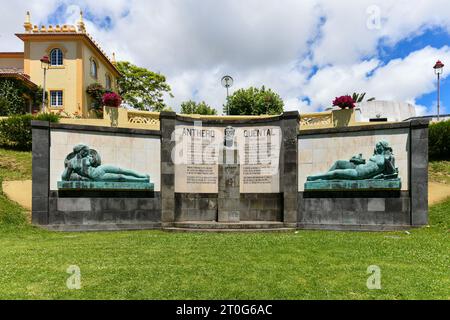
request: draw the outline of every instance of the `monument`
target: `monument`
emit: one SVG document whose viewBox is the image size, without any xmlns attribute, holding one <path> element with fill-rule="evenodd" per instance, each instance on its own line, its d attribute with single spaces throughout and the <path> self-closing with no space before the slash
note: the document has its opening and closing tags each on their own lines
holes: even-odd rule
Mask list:
<svg viewBox="0 0 450 320">
<path fill-rule="evenodd" d="M 73 152 L 66 156 L 64 163 L 65 168 L 62 174 L 62 181 L 58 181 L 58 189 L 63 190 L 85 189 L 110 190 L 145 190 L 149 191 L 153 190 L 153 185 L 150 181 L 150 176 L 147 174 L 142 174 L 130 169 L 126 169 L 111 165 L 102 165 L 99 153 L 95 150 L 84 144 L 79 144 L 73 147 Z"/>
<path fill-rule="evenodd" d="M 354 190 L 377 189 L 401 189 L 401 180 L 398 176 L 399 171 L 395 164 L 395 159 L 392 149 L 387 141 L 381 140 L 375 145 L 374 153 L 367 162 L 360 154 L 354 156 L 349 160 L 337 160 L 326 173 L 308 176 L 304 186 L 305 190 Z"/>
<path fill-rule="evenodd" d="M 396 230 L 426 225 L 428 221 L 427 188 L 428 144 L 428 121 L 419 120 L 391 123 L 381 123 L 300 130 L 299 112 L 286 112 L 282 115 L 266 117 L 244 116 L 239 117 L 217 116 L 200 117 L 181 115 L 171 112 L 159 113 L 157 129 L 69 124 L 32 121 L 33 149 L 33 223 L 52 230 L 76 231 L 85 230 L 164 229 L 168 230 L 267 229 Z"/>
</svg>

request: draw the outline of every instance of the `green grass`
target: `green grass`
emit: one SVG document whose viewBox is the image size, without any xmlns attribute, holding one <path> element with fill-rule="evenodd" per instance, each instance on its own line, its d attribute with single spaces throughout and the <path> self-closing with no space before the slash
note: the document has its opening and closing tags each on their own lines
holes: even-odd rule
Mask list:
<svg viewBox="0 0 450 320">
<path fill-rule="evenodd" d="M 31 152 L 19 151 L 11 150 L 0 148 L 0 179 L 5 180 L 30 180 L 32 172 L 32 157 Z"/>
<path fill-rule="evenodd" d="M 24 210 L 15 203 L 9 200 L 2 192 L 2 181 L 11 180 L 27 180 L 31 179 L 32 165 L 31 157 L 31 152 L 18 151 L 0 148 L 0 224 L 13 225 L 21 225 L 25 224 L 27 219 Z"/>
<path fill-rule="evenodd" d="M 449 244 L 450 200 L 431 209 L 431 227 L 414 229 L 408 234 L 404 232 L 347 232 L 303 231 L 279 234 L 275 233 L 266 234 L 258 233 L 244 234 L 168 233 L 157 231 L 74 233 L 47 232 L 30 226 L 15 227 L 4 225 L 0 226 L 0 298 L 5 299 L 258 299 L 450 299 Z M 82 286 L 81 290 L 66 289 L 67 269 L 70 264 L 80 266 Z M 369 275 L 365 272 L 370 264 L 381 267 L 381 290 L 368 290 L 365 284 Z"/>
<path fill-rule="evenodd" d="M 448 184 L 450 184 L 450 161 L 430 161 L 429 164 L 429 180 L 434 182 L 438 182 Z"/>
<path fill-rule="evenodd" d="M 430 209 L 430 227 L 410 230 L 409 234 L 405 232 L 359 232 L 301 231 L 286 233 L 240 233 L 236 234 L 170 233 L 158 231 L 70 233 L 50 232 L 31 226 L 24 221 L 22 208 L 0 195 L 0 291 L 0 299 L 450 299 L 450 229 L 450 200 Z M 381 268 L 381 290 L 370 290 L 366 288 L 367 267 L 374 264 Z M 70 265 L 78 265 L 81 271 L 81 290 L 70 290 L 65 286 L 69 275 L 66 271 Z M 0 172 L 6 178 L 29 177 L 29 166 Z M 21 153 L 13 153 L 19 157 L 28 157 Z M 0 150 L 2 156 L 10 151 Z"/>
</svg>

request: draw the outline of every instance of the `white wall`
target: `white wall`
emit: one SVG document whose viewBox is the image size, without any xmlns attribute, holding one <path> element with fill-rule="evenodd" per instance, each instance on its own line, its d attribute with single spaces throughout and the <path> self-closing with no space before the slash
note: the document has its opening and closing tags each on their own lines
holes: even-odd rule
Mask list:
<svg viewBox="0 0 450 320">
<path fill-rule="evenodd" d="M 57 190 L 57 181 L 61 181 L 61 175 L 64 169 L 64 160 L 67 155 L 73 151 L 73 147 L 80 143 L 86 144 L 91 148 L 97 150 L 102 160 L 102 164 L 106 164 L 118 166 L 124 168 L 135 170 L 142 173 L 146 173 L 150 175 L 150 179 L 154 184 L 155 191 L 160 191 L 160 139 L 157 137 L 153 138 L 144 136 L 139 136 L 130 137 L 126 135 L 109 133 L 99 133 L 58 130 L 51 130 L 51 136 L 50 159 L 50 190 Z"/>
<path fill-rule="evenodd" d="M 374 100 L 376 101 L 364 102 L 357 104 L 357 108 L 359 108 L 360 112 L 355 114 L 356 121 L 361 122 L 368 122 L 372 118 L 377 118 L 377 114 L 381 118 L 387 118 L 387 122 L 398 122 L 402 121 L 411 117 L 415 117 L 416 115 L 415 107 L 411 104 L 403 102 L 390 101 Z"/>
<path fill-rule="evenodd" d="M 354 155 L 362 153 L 364 159 L 368 160 L 373 154 L 376 143 L 381 140 L 386 140 L 392 147 L 402 184 L 402 190 L 408 190 L 408 157 L 409 151 L 408 128 L 396 129 L 378 130 L 371 133 L 365 132 L 352 132 L 336 134 L 308 135 L 303 136 L 298 139 L 298 191 L 304 191 L 304 184 L 308 176 L 327 172 L 336 160 L 348 160 Z"/>
</svg>

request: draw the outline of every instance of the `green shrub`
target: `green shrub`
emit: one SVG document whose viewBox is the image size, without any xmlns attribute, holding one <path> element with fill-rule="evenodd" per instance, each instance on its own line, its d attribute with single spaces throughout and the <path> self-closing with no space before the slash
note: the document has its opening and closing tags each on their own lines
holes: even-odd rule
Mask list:
<svg viewBox="0 0 450 320">
<path fill-rule="evenodd" d="M 34 120 L 46 121 L 51 122 L 58 122 L 60 117 L 59 115 L 52 113 L 42 113 L 35 115 L 33 119 Z"/>
<path fill-rule="evenodd" d="M 276 115 L 281 114 L 283 111 L 284 102 L 279 95 L 270 89 L 266 89 L 264 85 L 260 89 L 252 87 L 245 89 L 240 89 L 236 91 L 230 96 L 228 98 L 223 110 L 225 114 L 227 112 L 231 115 L 264 115 L 262 114 Z"/>
<path fill-rule="evenodd" d="M 0 121 L 0 144 L 4 146 L 16 149 L 23 150 L 31 150 L 32 146 L 32 141 L 31 120 L 37 120 L 53 122 L 59 122 L 59 116 L 57 115 L 46 113 L 48 114 L 41 114 L 34 116 L 29 114 L 23 115 L 17 115 L 11 116 L 4 120 Z"/>
<path fill-rule="evenodd" d="M 429 156 L 431 160 L 450 160 L 450 120 L 440 122 L 431 124 L 430 123 L 429 130 Z"/>
<path fill-rule="evenodd" d="M 4 79 L 0 79 L 0 116 L 6 116 L 16 114 L 22 114 L 25 109 L 25 102 L 24 95 L 29 90 L 19 82 L 15 80 Z"/>
</svg>

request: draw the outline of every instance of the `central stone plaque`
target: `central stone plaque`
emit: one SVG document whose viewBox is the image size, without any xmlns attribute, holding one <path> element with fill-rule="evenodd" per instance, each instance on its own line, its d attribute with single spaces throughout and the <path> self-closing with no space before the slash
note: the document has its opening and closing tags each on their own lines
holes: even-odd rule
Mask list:
<svg viewBox="0 0 450 320">
<path fill-rule="evenodd" d="M 175 130 L 174 137 L 176 144 L 173 156 L 175 165 L 175 192 L 184 193 L 218 193 L 219 169 L 218 165 L 224 163 L 224 158 L 218 156 L 222 150 L 233 150 L 233 164 L 239 164 L 239 193 L 279 193 L 279 163 L 282 135 L 280 126 L 263 126 L 241 127 L 228 126 L 218 127 L 183 125 L 177 125 Z"/>
<path fill-rule="evenodd" d="M 177 125 L 174 132 L 175 146 L 172 156 L 175 166 L 175 192 L 184 193 L 218 193 L 218 173 L 219 153 L 220 147 L 223 141 L 223 128 L 202 127 L 202 126 Z"/>
</svg>

